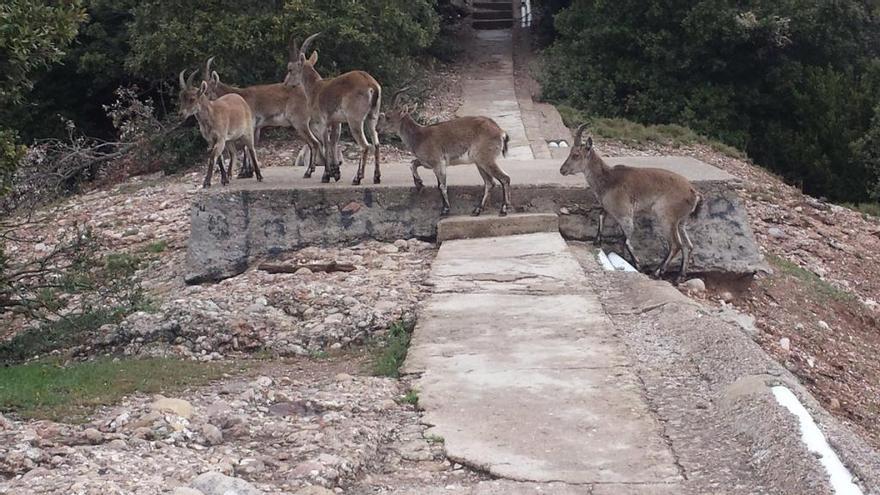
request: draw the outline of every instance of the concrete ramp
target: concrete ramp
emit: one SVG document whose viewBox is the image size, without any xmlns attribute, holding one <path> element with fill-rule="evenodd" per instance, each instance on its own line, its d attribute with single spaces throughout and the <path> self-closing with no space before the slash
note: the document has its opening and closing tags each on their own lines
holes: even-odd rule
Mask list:
<svg viewBox="0 0 880 495">
<path fill-rule="evenodd" d="M 596 296 L 588 290 L 584 273 L 558 232 L 444 242 L 430 277 L 437 290 L 421 312 L 404 372 L 419 375 L 414 382 L 432 434 L 443 437 L 449 458 L 500 477 L 517 481 L 602 487 L 603 493 L 672 493 L 682 478 L 658 426 L 643 400 L 639 382 Z"/>
</svg>

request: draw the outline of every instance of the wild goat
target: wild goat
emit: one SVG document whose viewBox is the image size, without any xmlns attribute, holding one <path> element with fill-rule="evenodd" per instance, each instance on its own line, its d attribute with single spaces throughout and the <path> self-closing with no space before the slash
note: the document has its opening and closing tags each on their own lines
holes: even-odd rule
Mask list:
<svg viewBox="0 0 880 495">
<path fill-rule="evenodd" d="M 223 166 L 222 155 L 228 143 L 239 141 L 243 143 L 253 165 L 257 181 L 263 181 L 254 147 L 254 119 L 250 108 L 245 100 L 237 94 L 225 95 L 215 100 L 210 100 L 207 94 L 208 86 L 204 80 L 199 87 L 191 87 L 196 71 L 185 80 L 185 70 L 180 73 L 179 112 L 184 119 L 195 114 L 203 138 L 208 142 L 211 155 L 203 187 L 210 187 L 214 166 L 219 162 L 221 174 L 221 182 L 224 186 L 229 182 L 227 172 Z"/>
<path fill-rule="evenodd" d="M 473 210 L 474 217 L 480 215 L 486 206 L 496 179 L 502 186 L 503 198 L 500 215 L 505 217 L 510 206 L 510 178 L 497 163 L 498 157 L 507 154 L 509 137 L 492 119 L 485 117 L 463 117 L 427 126 L 423 126 L 414 121 L 407 109 L 398 107 L 398 99 L 405 89 L 398 92 L 393 99 L 391 111 L 380 116 L 380 127 L 383 131 L 396 133 L 417 158 L 412 163 L 411 169 L 416 188 L 420 189 L 424 186 L 417 170 L 420 166 L 434 170 L 443 202 L 441 215 L 447 215 L 450 210 L 447 188 L 447 166 L 475 163 L 484 183 L 484 193 L 481 201 Z"/>
<path fill-rule="evenodd" d="M 305 93 L 301 86 L 288 86 L 283 83 L 267 84 L 240 88 L 222 83 L 216 71 L 210 71 L 214 56 L 207 60 L 203 79 L 208 85 L 210 98 L 215 98 L 230 94 L 237 94 L 247 102 L 255 118 L 255 144 L 259 142 L 262 127 L 289 127 L 294 129 L 299 137 L 305 141 L 310 150 L 315 150 L 321 145 L 309 130 L 310 111 Z M 251 177 L 249 167 L 244 166 L 239 177 Z M 311 161 L 304 177 L 309 178 L 314 167 Z M 312 54 L 312 61 L 317 61 L 317 54 Z M 314 153 L 310 153 L 310 157 L 319 157 Z"/>
<path fill-rule="evenodd" d="M 597 242 L 601 243 L 605 212 L 615 219 L 623 231 L 625 248 L 631 257 L 636 268 L 640 269 L 640 263 L 633 251 L 630 241 L 634 228 L 634 214 L 650 211 L 654 214 L 669 248 L 667 256 L 654 273 L 655 277 L 661 276 L 673 258 L 681 251 L 682 257 L 679 279 L 686 277 L 688 266 L 693 255 L 693 246 L 686 229 L 687 218 L 696 214 L 702 201 L 702 197 L 685 177 L 667 170 L 655 168 L 637 168 L 621 165 L 609 167 L 598 154 L 593 146 L 592 136 L 582 143 L 582 138 L 586 125 L 581 125 L 578 129 L 568 157 L 559 170 L 563 177 L 582 172 L 604 210 L 600 213 Z"/>
<path fill-rule="evenodd" d="M 290 86 L 302 86 L 308 99 L 313 125 L 324 145 L 322 151 L 326 168 L 321 182 L 329 182 L 331 175 L 338 181 L 341 176 L 340 168 L 341 162 L 337 160 L 338 156 L 328 157 L 326 151 L 335 150 L 338 143 L 342 123 L 347 122 L 352 136 L 360 147 L 362 152 L 357 172 L 352 183 L 359 186 L 363 178 L 367 159 L 372 150 L 375 156 L 374 183 L 381 183 L 379 137 L 376 129 L 381 105 L 381 87 L 377 81 L 367 73 L 362 71 L 352 71 L 330 79 L 324 80 L 315 69 L 316 53 L 308 60 L 305 54 L 319 32 L 308 37 L 299 49 L 291 39 L 288 73 L 284 83 Z M 371 144 L 368 144 L 364 131 L 364 124 L 369 128 Z M 309 173 L 313 170 L 315 161 L 313 158 Z"/>
</svg>

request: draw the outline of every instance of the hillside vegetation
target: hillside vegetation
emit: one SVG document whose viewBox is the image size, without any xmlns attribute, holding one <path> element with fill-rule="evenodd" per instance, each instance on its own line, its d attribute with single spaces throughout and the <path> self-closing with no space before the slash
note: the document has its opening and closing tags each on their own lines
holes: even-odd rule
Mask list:
<svg viewBox="0 0 880 495">
<path fill-rule="evenodd" d="M 849 0 L 827 2 L 746 0 L 662 1 L 569 1 L 547 0 L 544 5 L 554 13 L 551 34 L 556 38 L 549 47 L 542 81 L 545 97 L 601 117 L 625 118 L 648 124 L 679 124 L 743 150 L 754 160 L 776 172 L 814 196 L 823 196 L 839 201 L 861 202 L 877 196 L 880 168 L 880 36 L 879 7 L 872 2 Z"/>
</svg>

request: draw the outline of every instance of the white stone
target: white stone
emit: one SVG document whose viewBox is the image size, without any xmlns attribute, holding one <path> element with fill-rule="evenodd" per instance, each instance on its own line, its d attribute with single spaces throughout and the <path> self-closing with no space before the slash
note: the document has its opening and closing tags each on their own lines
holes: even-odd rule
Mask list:
<svg viewBox="0 0 880 495">
<path fill-rule="evenodd" d="M 788 337 L 784 337 L 780 339 L 779 344 L 782 349 L 786 351 L 790 351 L 791 347 L 791 343 L 789 338 Z"/>
</svg>

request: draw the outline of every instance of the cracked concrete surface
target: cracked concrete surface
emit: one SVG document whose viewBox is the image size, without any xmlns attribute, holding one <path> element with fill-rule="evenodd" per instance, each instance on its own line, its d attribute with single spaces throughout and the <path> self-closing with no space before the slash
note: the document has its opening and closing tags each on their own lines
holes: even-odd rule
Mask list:
<svg viewBox="0 0 880 495">
<path fill-rule="evenodd" d="M 433 266 L 431 279 L 438 290 L 422 310 L 405 367 L 407 373 L 419 375 L 415 383 L 431 434 L 443 437 L 448 458 L 505 479 L 541 483 L 540 492 L 527 485 L 500 488 L 491 484 L 472 488 L 474 494 L 511 493 L 671 493 L 682 478 L 674 458 L 639 390 L 641 385 L 595 295 L 586 289 L 586 278 L 560 235 L 547 233 L 445 242 Z M 550 483 L 562 484 L 549 492 Z"/>
</svg>

